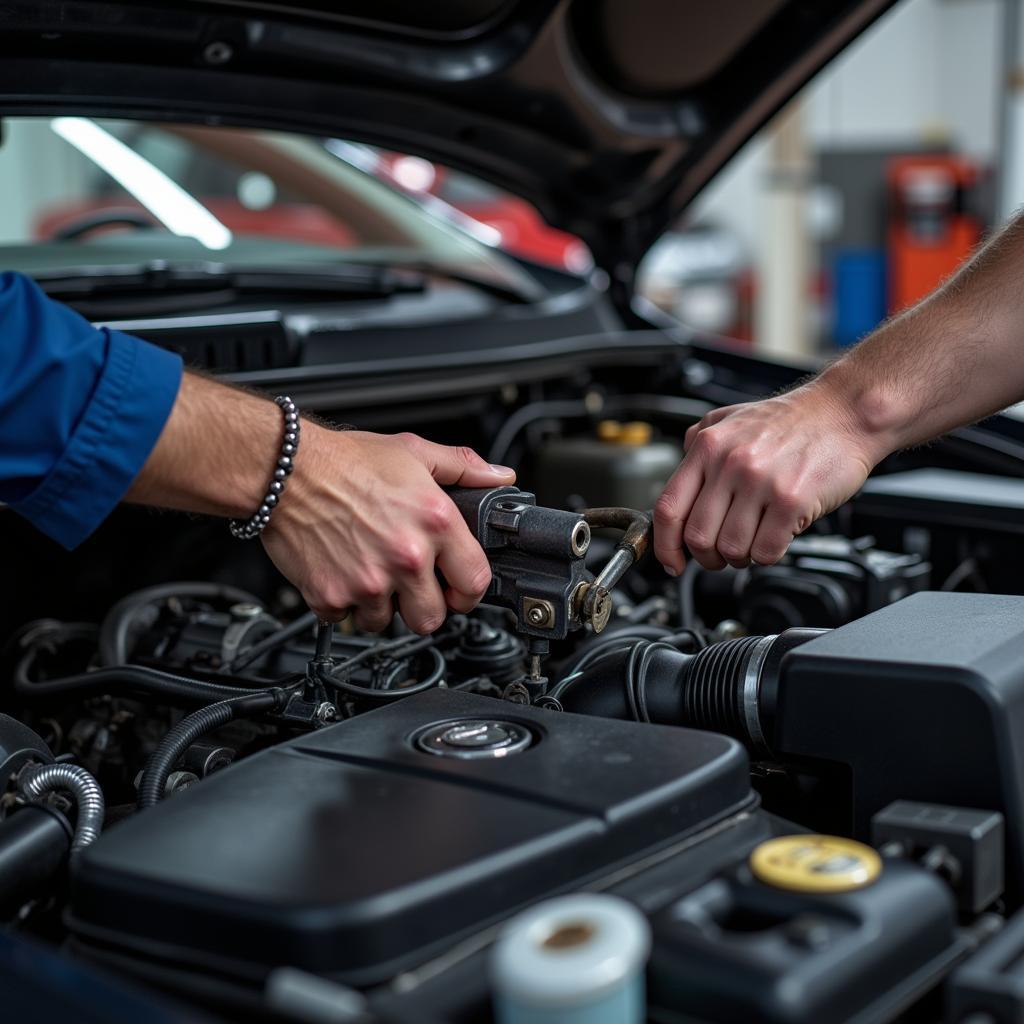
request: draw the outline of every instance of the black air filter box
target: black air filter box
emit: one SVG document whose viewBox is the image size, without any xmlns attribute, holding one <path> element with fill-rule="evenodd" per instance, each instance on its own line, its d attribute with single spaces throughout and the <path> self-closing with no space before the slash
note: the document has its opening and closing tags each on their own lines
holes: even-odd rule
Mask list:
<svg viewBox="0 0 1024 1024">
<path fill-rule="evenodd" d="M 257 754 L 115 827 L 80 856 L 76 867 L 69 921 L 80 942 L 124 956 L 147 958 L 255 981 L 272 965 L 292 965 L 359 984 L 379 981 L 445 947 L 465 934 L 561 887 L 578 885 L 660 845 L 707 827 L 751 803 L 746 756 L 734 741 L 714 734 L 550 712 L 437 689 Z M 478 719 L 503 721 L 532 741 L 527 749 L 481 760 L 442 756 L 416 748 L 416 738 L 440 723 Z"/>
<path fill-rule="evenodd" d="M 908 800 L 1001 812 L 1006 822 L 1007 895 L 1015 907 L 1024 899 L 1024 597 L 957 593 L 919 593 L 809 641 L 786 655 L 782 664 L 771 747 L 785 761 L 847 780 L 845 797 L 832 802 L 837 819 L 828 824 L 835 830 L 869 840 L 871 817 L 895 800 Z"/>
</svg>

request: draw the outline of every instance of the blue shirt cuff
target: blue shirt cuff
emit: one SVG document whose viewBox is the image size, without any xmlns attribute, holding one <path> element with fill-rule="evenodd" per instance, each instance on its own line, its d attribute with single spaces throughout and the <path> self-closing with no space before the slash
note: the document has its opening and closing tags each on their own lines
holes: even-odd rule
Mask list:
<svg viewBox="0 0 1024 1024">
<path fill-rule="evenodd" d="M 26 498 L 10 505 L 13 510 L 30 520 L 35 526 L 70 550 L 92 533 L 125 495 L 156 443 L 169 416 L 180 386 L 182 371 L 181 357 L 124 333 L 103 328 L 108 337 L 108 355 L 102 376 L 62 455 L 41 483 Z"/>
</svg>

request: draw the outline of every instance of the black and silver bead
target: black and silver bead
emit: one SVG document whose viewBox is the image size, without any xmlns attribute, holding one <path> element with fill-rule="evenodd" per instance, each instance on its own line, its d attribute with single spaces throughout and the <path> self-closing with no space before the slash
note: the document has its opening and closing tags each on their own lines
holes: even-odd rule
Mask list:
<svg viewBox="0 0 1024 1024">
<path fill-rule="evenodd" d="M 294 470 L 294 459 L 298 449 L 301 432 L 298 407 L 288 396 L 277 396 L 274 400 L 282 411 L 284 418 L 284 432 L 280 455 L 276 462 L 271 481 L 258 509 L 248 520 L 233 519 L 229 521 L 229 528 L 233 536 L 239 539 L 255 539 L 269 523 L 272 512 L 283 494 L 288 478 Z"/>
</svg>

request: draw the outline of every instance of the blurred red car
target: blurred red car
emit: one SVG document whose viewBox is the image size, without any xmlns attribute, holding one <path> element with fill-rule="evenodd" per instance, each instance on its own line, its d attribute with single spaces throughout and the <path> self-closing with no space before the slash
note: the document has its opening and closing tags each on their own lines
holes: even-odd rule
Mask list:
<svg viewBox="0 0 1024 1024">
<path fill-rule="evenodd" d="M 307 199 L 325 186 L 322 176 L 300 163 L 284 166 L 276 155 L 253 138 L 246 141 L 247 168 L 231 172 L 231 154 L 220 151 L 216 137 L 197 129 L 138 126 L 130 139 L 132 147 L 151 162 L 167 163 L 167 137 L 180 136 L 189 144 L 182 154 L 183 166 L 174 166 L 173 174 L 229 231 L 246 235 L 262 235 L 342 248 L 359 244 L 359 224 L 348 223 L 337 211 Z M 594 265 L 588 248 L 578 238 L 548 226 L 530 203 L 472 178 L 422 159 L 337 140 L 326 140 L 324 147 L 332 155 L 377 178 L 413 199 L 430 213 L 515 256 L 577 274 L 587 273 Z M 33 235 L 41 240 L 143 225 L 150 218 L 145 210 L 113 182 L 100 176 L 89 198 L 56 204 L 35 219 Z M 150 148 L 149 143 L 159 138 L 161 143 Z"/>
<path fill-rule="evenodd" d="M 592 269 L 593 261 L 587 246 L 573 235 L 550 227 L 532 205 L 516 196 L 466 175 L 423 159 L 402 154 L 378 151 L 376 174 L 414 196 L 433 196 L 478 223 L 494 230 L 497 234 L 491 241 L 506 252 L 538 263 L 555 266 L 580 275 Z"/>
</svg>

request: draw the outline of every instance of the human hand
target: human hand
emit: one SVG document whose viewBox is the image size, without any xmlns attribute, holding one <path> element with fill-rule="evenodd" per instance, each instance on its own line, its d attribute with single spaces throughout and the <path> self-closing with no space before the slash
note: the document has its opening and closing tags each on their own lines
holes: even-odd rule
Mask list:
<svg viewBox="0 0 1024 1024">
<path fill-rule="evenodd" d="M 443 623 L 447 608 L 468 613 L 481 599 L 491 579 L 489 562 L 442 485 L 488 487 L 512 484 L 516 478 L 513 469 L 490 466 L 470 448 L 441 446 L 412 434 L 386 435 L 356 431 L 336 432 L 304 422 L 302 446 L 289 487 L 263 537 L 266 550 L 281 572 L 299 589 L 310 608 L 322 618 L 337 622 L 353 609 L 357 626 L 371 632 L 383 630 L 391 621 L 396 605 L 405 623 L 418 634 L 432 633 Z M 434 567 L 442 572 L 449 587 L 443 594 Z"/>
<path fill-rule="evenodd" d="M 838 507 L 858 490 L 883 454 L 856 428 L 854 419 L 835 396 L 813 382 L 784 396 L 714 410 L 687 431 L 685 442 L 685 456 L 656 504 L 654 546 L 657 558 L 671 575 L 679 575 L 685 565 L 684 542 L 700 565 L 710 569 L 774 563 L 784 555 L 790 542 L 816 519 Z"/>
</svg>

